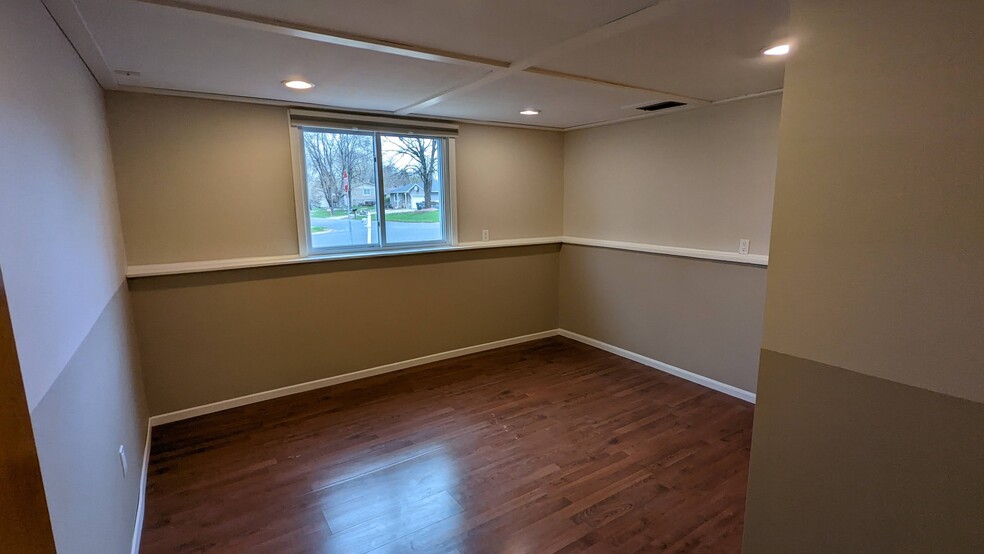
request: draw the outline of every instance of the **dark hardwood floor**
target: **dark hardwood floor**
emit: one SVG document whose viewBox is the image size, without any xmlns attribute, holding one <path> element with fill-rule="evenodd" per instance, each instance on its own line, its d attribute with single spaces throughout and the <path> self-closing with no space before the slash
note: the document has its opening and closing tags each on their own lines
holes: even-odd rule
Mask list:
<svg viewBox="0 0 984 554">
<path fill-rule="evenodd" d="M 579 343 L 558 337 L 476 354 L 170 424 L 154 429 L 141 552 L 530 552 L 739 552 L 741 540 L 753 405 Z"/>
</svg>

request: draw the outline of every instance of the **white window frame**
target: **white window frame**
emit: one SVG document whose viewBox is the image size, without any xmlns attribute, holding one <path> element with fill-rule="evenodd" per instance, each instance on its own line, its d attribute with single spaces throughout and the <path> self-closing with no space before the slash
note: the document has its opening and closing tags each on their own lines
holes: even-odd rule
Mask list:
<svg viewBox="0 0 984 554">
<path fill-rule="evenodd" d="M 455 166 L 455 136 L 432 135 L 426 132 L 402 132 L 396 128 L 390 131 L 386 128 L 361 129 L 331 124 L 301 123 L 291 122 L 290 135 L 299 256 L 304 257 L 330 257 L 334 255 L 349 258 L 361 255 L 370 256 L 382 253 L 413 252 L 432 250 L 442 250 L 458 245 L 456 218 L 457 214 Z M 311 228 L 306 166 L 303 143 L 303 129 L 313 129 L 335 132 L 373 135 L 377 157 L 381 157 L 381 136 L 409 136 L 441 140 L 442 163 L 440 169 L 439 207 L 441 211 L 443 226 L 443 240 L 387 244 L 385 240 L 385 195 L 381 160 L 376 161 L 376 183 L 377 217 L 372 224 L 377 226 L 378 245 L 354 245 L 315 248 L 311 243 Z"/>
</svg>

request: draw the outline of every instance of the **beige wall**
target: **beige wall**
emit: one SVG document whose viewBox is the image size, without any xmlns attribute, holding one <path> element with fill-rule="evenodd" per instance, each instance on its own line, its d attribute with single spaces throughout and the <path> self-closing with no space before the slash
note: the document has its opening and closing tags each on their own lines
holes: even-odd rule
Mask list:
<svg viewBox="0 0 984 554">
<path fill-rule="evenodd" d="M 984 84 L 980 22 L 984 14 L 984 3 L 883 1 L 865 2 L 797 3 L 792 17 L 802 44 L 788 64 L 775 206 L 764 344 L 765 348 L 968 399 L 984 402 L 984 287 L 984 112 L 978 108 Z"/>
<path fill-rule="evenodd" d="M 469 346 L 557 328 L 558 245 L 479 250 L 335 261 L 218 272 L 133 279 L 129 281 L 151 413 L 159 414 Z"/>
<path fill-rule="evenodd" d="M 491 126 L 462 124 L 456 145 L 457 153 L 458 239 L 463 242 L 481 240 L 483 228 L 489 230 L 491 240 L 536 237 L 550 237 L 563 235 L 563 196 L 564 192 L 563 155 L 563 135 L 557 132 L 539 131 Z"/>
<path fill-rule="evenodd" d="M 0 5 L 0 107 L 0 254 L 13 326 L 56 545 L 60 553 L 127 552 L 134 528 L 147 421 L 146 409 L 126 303 L 123 247 L 101 91 L 39 0 L 7 0 Z M 128 453 L 129 473 L 124 478 L 116 450 L 122 444 Z"/>
<path fill-rule="evenodd" d="M 748 237 L 752 254 L 769 254 L 769 229 L 775 173 L 781 95 L 773 95 L 621 124 L 565 133 L 564 234 L 569 236 L 734 252 L 738 251 L 739 239 Z"/>
<path fill-rule="evenodd" d="M 794 0 L 790 27 L 800 44 L 788 62 L 782 118 L 762 360 L 751 459 L 744 548 L 745 552 L 979 552 L 984 550 L 984 491 L 980 475 L 984 462 L 981 423 L 984 419 L 984 240 L 984 113 L 980 109 L 982 43 L 980 31 L 984 3 L 871 0 L 866 2 Z"/>
<path fill-rule="evenodd" d="M 568 236 L 735 252 L 740 238 L 750 238 L 751 253 L 768 254 L 770 223 L 781 95 L 775 95 L 564 134 L 564 234 Z M 750 392 L 755 391 L 765 298 L 765 271 L 762 267 L 566 245 L 561 253 L 560 312 L 561 327 Z"/>
<path fill-rule="evenodd" d="M 131 280 L 151 410 L 157 414 L 476 344 L 557 328 L 557 246 L 538 251 L 519 249 L 329 263 L 207 275 Z M 287 109 L 231 102 L 116 92 L 107 94 L 108 114 L 129 264 L 135 265 L 297 253 Z M 492 239 L 557 236 L 562 232 L 563 139 L 560 133 L 462 124 L 456 151 L 459 240 L 481 240 L 481 229 L 489 229 Z M 379 314 L 409 314 L 405 318 Z"/>
<path fill-rule="evenodd" d="M 297 241 L 287 108 L 245 103 L 109 91 L 106 98 L 128 262 L 134 265 L 297 254 Z M 456 153 L 459 241 L 481 240 L 481 230 L 488 229 L 493 239 L 559 236 L 562 230 L 563 188 L 563 141 L 561 133 L 462 124 Z"/>
<path fill-rule="evenodd" d="M 418 309 L 442 320 L 437 342 L 402 342 L 399 320 L 377 335 L 400 345 L 387 354 L 367 346 L 337 352 L 345 344 L 363 344 L 363 329 L 343 329 L 337 345 L 325 343 L 336 363 L 327 364 L 296 342 L 317 327 L 324 316 L 314 310 L 291 326 L 274 329 L 268 323 L 284 318 L 269 303 L 292 268 L 248 273 L 249 292 L 234 274 L 223 274 L 224 286 L 200 286 L 205 277 L 177 277 L 132 282 L 153 413 L 161 413 L 514 335 L 560 321 L 565 328 L 753 392 L 761 334 L 764 275 L 762 268 L 641 254 L 565 247 L 565 254 L 551 258 L 558 281 L 542 281 L 544 267 L 529 275 L 531 289 L 520 290 L 503 268 L 525 272 L 528 266 L 505 263 L 512 250 L 495 254 L 481 279 L 484 290 L 443 276 L 445 265 L 428 263 L 414 270 L 413 282 L 445 282 L 460 311 L 434 312 L 435 304 L 419 304 Z M 568 134 L 462 123 L 456 146 L 457 210 L 460 241 L 481 241 L 481 231 L 488 228 L 492 240 L 563 235 L 566 208 L 568 231 L 581 236 L 736 251 L 738 237 L 751 237 L 754 252 L 767 252 L 779 95 L 679 114 Z M 134 264 L 296 253 L 286 110 L 276 107 L 130 93 L 110 93 L 108 99 L 128 253 Z M 360 275 L 336 270 L 338 261 L 309 267 L 312 297 L 347 286 L 355 290 L 393 290 L 399 277 L 382 277 L 387 262 L 366 262 Z M 528 293 L 535 297 L 532 326 L 502 320 L 497 302 Z M 364 304 L 369 292 L 337 301 L 362 326 L 364 312 L 392 310 L 390 293 Z M 475 333 L 471 326 L 484 319 L 498 332 Z M 252 182 L 251 195 L 231 194 L 237 183 Z M 237 353 L 244 343 L 269 350 L 244 356 Z M 207 297 L 184 300 L 206 292 L 226 298 L 219 305 Z M 413 257 L 399 263 L 408 268 L 428 258 Z M 303 302 L 294 296 L 282 299 L 285 306 Z M 247 137 L 229 143 L 231 131 Z M 225 314 L 230 305 L 248 313 Z M 462 289 L 487 291 L 469 296 Z M 252 149 L 265 155 L 241 156 Z M 530 317 L 520 310 L 509 317 Z M 170 283 L 196 283 L 188 288 Z"/>
<path fill-rule="evenodd" d="M 765 268 L 742 266 L 737 264 L 564 244 L 561 254 L 560 275 L 560 328 L 593 338 L 750 392 L 755 392 L 764 307 L 766 272 Z"/>
<path fill-rule="evenodd" d="M 286 108 L 244 103 L 108 91 L 106 98 L 128 262 L 133 265 L 293 254 L 298 252 L 288 120 Z"/>
</svg>

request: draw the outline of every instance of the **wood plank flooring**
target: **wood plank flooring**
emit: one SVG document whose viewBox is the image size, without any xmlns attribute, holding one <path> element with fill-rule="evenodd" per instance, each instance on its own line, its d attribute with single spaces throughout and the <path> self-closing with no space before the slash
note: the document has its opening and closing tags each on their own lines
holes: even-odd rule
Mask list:
<svg viewBox="0 0 984 554">
<path fill-rule="evenodd" d="M 141 552 L 329 552 L 333 553 L 458 552 L 533 553 L 570 552 L 736 552 L 740 550 L 753 410 L 750 404 L 585 345 L 558 337 L 466 356 L 154 428 Z"/>
</svg>

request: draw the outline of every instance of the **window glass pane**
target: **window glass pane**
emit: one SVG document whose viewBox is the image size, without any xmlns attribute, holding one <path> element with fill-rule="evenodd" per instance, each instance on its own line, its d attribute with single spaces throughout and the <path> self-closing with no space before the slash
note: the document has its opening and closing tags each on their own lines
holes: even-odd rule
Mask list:
<svg viewBox="0 0 984 554">
<path fill-rule="evenodd" d="M 379 246 L 376 207 L 375 139 L 371 133 L 353 133 L 308 129 L 303 129 L 303 143 L 310 218 L 311 248 L 315 249 L 328 248 Z"/>
<path fill-rule="evenodd" d="M 445 204 L 444 192 L 444 140 L 433 138 L 381 135 L 386 240 L 387 244 L 444 241 L 444 223 L 443 216 Z"/>
</svg>

